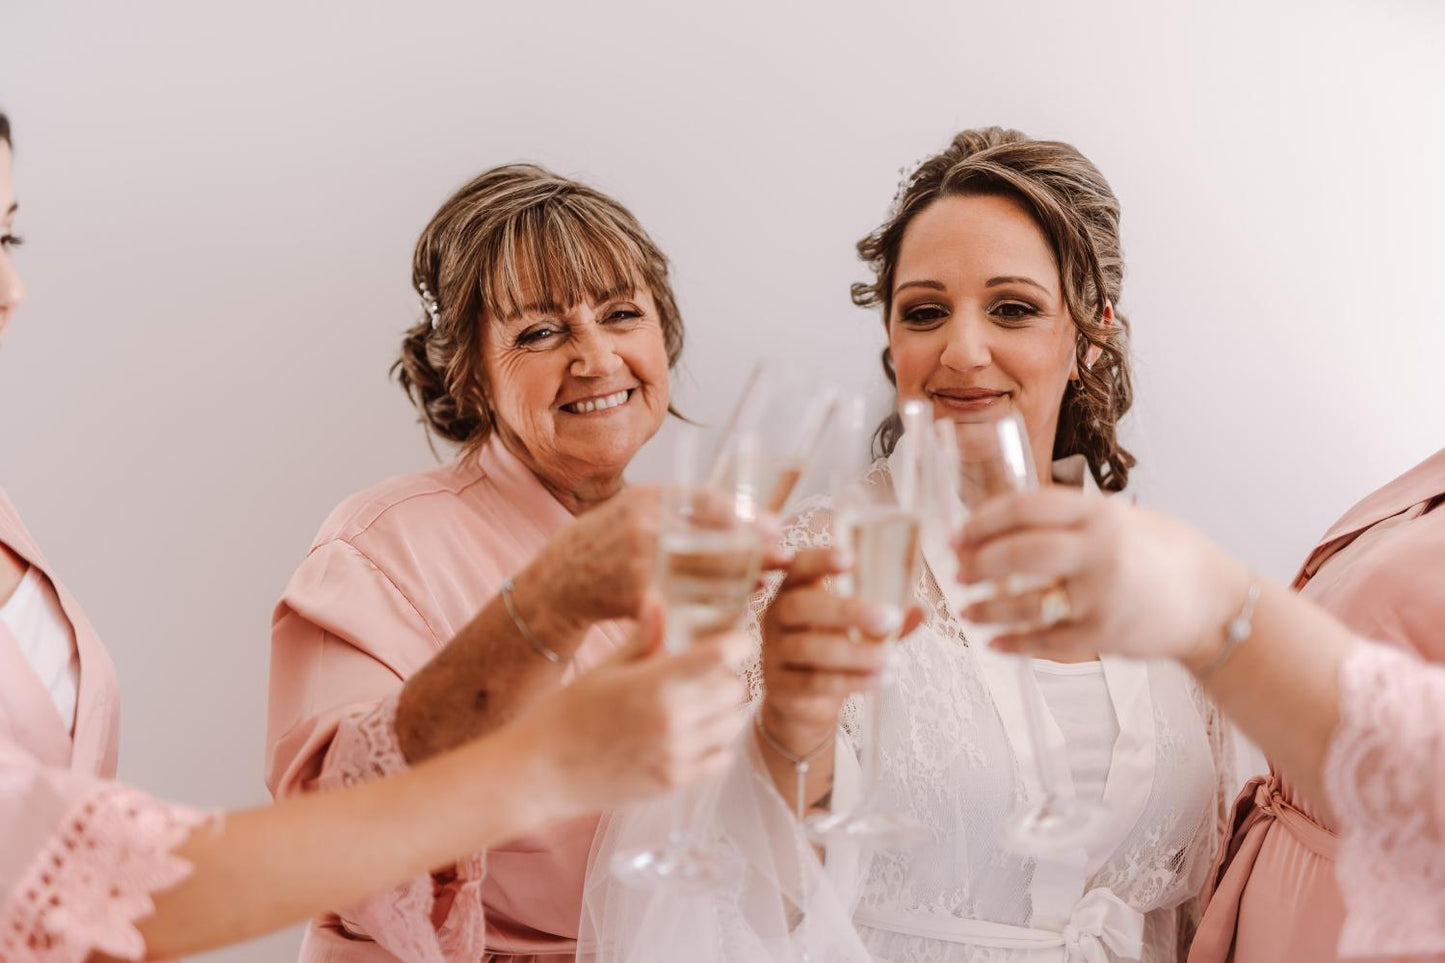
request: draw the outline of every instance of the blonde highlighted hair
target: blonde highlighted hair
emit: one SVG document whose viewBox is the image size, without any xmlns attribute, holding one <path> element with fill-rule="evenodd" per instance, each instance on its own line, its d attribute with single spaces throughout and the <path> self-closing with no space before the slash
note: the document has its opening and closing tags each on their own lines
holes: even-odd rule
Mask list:
<svg viewBox="0 0 1445 963">
<path fill-rule="evenodd" d="M 1136 460 L 1118 441 L 1116 425 L 1132 404 L 1132 382 L 1127 348 L 1128 320 L 1115 310 L 1113 325 L 1105 324 L 1105 306 L 1119 304 L 1124 268 L 1119 234 L 1120 204 L 1100 171 L 1071 144 L 1033 139 L 1018 131 L 990 127 L 963 131 L 943 151 L 925 160 L 904 183 L 888 221 L 857 244 L 858 253 L 874 272 L 873 282 L 853 284 L 852 299 L 861 307 L 881 306 L 885 326 L 891 315 L 893 286 L 902 239 L 913 219 L 940 197 L 983 194 L 1007 196 L 1023 204 L 1047 239 L 1060 274 L 1064 302 L 1075 324 L 1079 380 L 1069 382 L 1062 401 L 1053 457 L 1083 454 L 1101 490 L 1123 491 Z M 896 414 L 880 425 L 874 441 L 882 454 L 890 453 L 902 431 Z M 890 353 L 883 351 L 883 368 L 890 382 L 896 384 Z"/>
<path fill-rule="evenodd" d="M 418 239 L 413 260 L 413 288 L 432 305 L 407 332 L 392 372 L 421 414 L 428 431 L 473 452 L 483 444 L 495 427 L 483 362 L 483 330 L 490 320 L 515 316 L 528 307 L 562 311 L 586 300 L 593 302 L 646 287 L 658 309 L 670 367 L 676 363 L 683 346 L 683 326 L 668 277 L 667 259 L 625 207 L 597 190 L 534 165 L 516 164 L 489 169 L 461 188 L 439 208 Z M 525 304 L 529 296 L 543 303 Z"/>
</svg>

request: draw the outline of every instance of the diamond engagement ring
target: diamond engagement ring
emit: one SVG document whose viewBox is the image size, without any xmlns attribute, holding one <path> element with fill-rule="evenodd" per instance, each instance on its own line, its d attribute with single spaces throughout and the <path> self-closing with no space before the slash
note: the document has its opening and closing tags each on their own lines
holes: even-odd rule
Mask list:
<svg viewBox="0 0 1445 963">
<path fill-rule="evenodd" d="M 1066 589 L 1060 584 L 1055 584 L 1043 593 L 1041 599 L 1040 618 L 1043 625 L 1048 626 L 1053 626 L 1068 619 L 1072 613 L 1072 607 Z"/>
</svg>

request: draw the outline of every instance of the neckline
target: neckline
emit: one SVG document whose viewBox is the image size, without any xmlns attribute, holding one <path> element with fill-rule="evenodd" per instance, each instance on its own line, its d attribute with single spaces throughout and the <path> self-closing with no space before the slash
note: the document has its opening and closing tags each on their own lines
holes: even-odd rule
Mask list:
<svg viewBox="0 0 1445 963">
<path fill-rule="evenodd" d="M 4 617 L 20 604 L 21 599 L 26 598 L 26 594 L 32 591 L 38 577 L 38 569 L 32 564 L 28 564 L 25 571 L 8 596 L 0 602 L 0 617 Z"/>
<path fill-rule="evenodd" d="M 1058 676 L 1102 676 L 1104 672 L 1104 666 L 1101 659 L 1097 659 L 1075 663 L 1064 663 L 1043 659 L 1034 658 L 1030 660 L 1035 672 Z"/>
</svg>

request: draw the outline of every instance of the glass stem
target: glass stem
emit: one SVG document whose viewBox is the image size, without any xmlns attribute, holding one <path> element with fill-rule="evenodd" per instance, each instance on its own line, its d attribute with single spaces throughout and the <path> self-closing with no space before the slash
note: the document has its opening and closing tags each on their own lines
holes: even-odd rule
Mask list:
<svg viewBox="0 0 1445 963">
<path fill-rule="evenodd" d="M 1057 781 L 1054 776 L 1046 733 L 1045 707 L 1042 701 L 1042 694 L 1035 679 L 1031 658 L 1022 656 L 1018 658 L 1021 696 L 1025 711 L 1025 722 L 1041 794 L 1045 800 L 1057 800 Z"/>
<path fill-rule="evenodd" d="M 668 801 L 669 817 L 669 827 L 667 835 L 668 846 L 674 848 L 681 848 L 687 838 L 687 800 L 685 790 L 680 789 L 671 794 Z"/>
<path fill-rule="evenodd" d="M 875 802 L 880 776 L 880 759 L 882 728 L 881 709 L 881 688 L 873 687 L 864 691 L 862 702 L 862 718 L 860 754 L 861 778 L 860 806 L 869 807 Z"/>
</svg>

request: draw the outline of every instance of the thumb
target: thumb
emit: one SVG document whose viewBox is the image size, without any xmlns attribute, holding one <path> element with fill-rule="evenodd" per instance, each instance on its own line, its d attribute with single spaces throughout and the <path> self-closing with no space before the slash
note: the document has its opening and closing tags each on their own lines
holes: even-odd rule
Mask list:
<svg viewBox="0 0 1445 963">
<path fill-rule="evenodd" d="M 917 606 L 913 606 L 908 611 L 905 617 L 903 625 L 898 636 L 899 639 L 905 638 L 911 633 L 923 622 L 924 616 L 923 610 Z"/>
<path fill-rule="evenodd" d="M 618 651 L 614 661 L 622 663 L 641 661 L 654 654 L 661 648 L 665 634 L 666 622 L 665 607 L 659 595 L 652 589 L 647 589 L 639 609 L 634 632 L 627 645 Z"/>
</svg>

